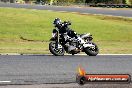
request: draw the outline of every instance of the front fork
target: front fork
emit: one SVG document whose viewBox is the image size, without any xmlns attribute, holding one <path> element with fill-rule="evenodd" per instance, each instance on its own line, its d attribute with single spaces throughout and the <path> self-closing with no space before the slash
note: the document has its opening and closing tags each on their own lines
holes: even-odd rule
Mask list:
<svg viewBox="0 0 132 88">
<path fill-rule="evenodd" d="M 57 31 L 57 39 L 55 47 L 58 49 L 59 47 L 60 49 L 59 40 L 59 31 Z"/>
</svg>

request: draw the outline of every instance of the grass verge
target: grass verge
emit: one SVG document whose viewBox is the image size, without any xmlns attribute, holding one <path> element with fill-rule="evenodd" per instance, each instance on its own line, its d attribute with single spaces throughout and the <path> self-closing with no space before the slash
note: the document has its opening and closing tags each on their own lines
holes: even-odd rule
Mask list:
<svg viewBox="0 0 132 88">
<path fill-rule="evenodd" d="M 87 15 L 76 13 L 65 13 L 49 11 L 42 10 L 24 9 L 4 8 L 0 8 L 0 53 L 35 53 L 40 54 L 49 53 L 48 48 L 48 42 L 44 42 L 49 40 L 51 36 L 51 34 L 53 27 L 52 23 L 55 18 L 58 17 L 62 19 L 63 20 L 68 20 L 72 21 L 72 23 L 71 28 L 79 33 L 85 33 L 89 32 L 93 35 L 94 39 L 94 42 L 98 44 L 100 49 L 100 53 L 102 54 L 106 53 L 114 53 L 116 54 L 121 53 L 125 54 L 128 53 L 132 54 L 132 19 L 130 18 L 124 18 L 105 16 L 98 16 L 87 14 Z M 29 41 L 21 39 L 21 37 L 22 37 L 29 40 L 35 40 L 33 41 Z"/>
</svg>

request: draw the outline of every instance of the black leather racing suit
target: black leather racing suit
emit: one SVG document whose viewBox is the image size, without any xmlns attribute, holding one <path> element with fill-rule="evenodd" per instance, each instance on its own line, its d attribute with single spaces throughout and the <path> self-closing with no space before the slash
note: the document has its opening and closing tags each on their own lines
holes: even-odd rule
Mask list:
<svg viewBox="0 0 132 88">
<path fill-rule="evenodd" d="M 59 29 L 59 33 L 63 35 L 65 33 L 67 33 L 68 36 L 72 38 L 74 37 L 77 38 L 77 36 L 76 32 L 69 28 L 68 26 L 72 24 L 68 22 L 64 22 L 55 26 Z"/>
</svg>

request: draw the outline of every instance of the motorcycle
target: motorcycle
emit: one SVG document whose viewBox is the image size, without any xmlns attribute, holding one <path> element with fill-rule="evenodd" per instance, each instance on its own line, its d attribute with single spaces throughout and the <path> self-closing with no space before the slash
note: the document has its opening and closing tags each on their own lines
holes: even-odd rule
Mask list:
<svg viewBox="0 0 132 88">
<path fill-rule="evenodd" d="M 70 37 L 67 32 L 63 33 L 60 33 L 60 30 L 61 26 L 63 25 L 65 29 L 69 29 L 69 25 L 70 25 L 72 24 L 68 21 L 64 21 L 64 22 L 58 24 L 60 27 L 57 26 L 56 25 L 54 30 L 53 28 L 52 37 L 50 40 L 51 42 L 49 44 L 49 49 L 52 54 L 56 56 L 63 56 L 66 50 L 66 53 L 74 55 L 77 54 L 81 52 L 85 52 L 87 55 L 91 56 L 95 56 L 99 53 L 99 49 L 97 45 L 93 42 L 92 43 L 93 38 L 91 34 L 89 33 L 83 34 L 79 34 L 75 35 L 77 36 L 77 38 L 73 37 Z"/>
</svg>

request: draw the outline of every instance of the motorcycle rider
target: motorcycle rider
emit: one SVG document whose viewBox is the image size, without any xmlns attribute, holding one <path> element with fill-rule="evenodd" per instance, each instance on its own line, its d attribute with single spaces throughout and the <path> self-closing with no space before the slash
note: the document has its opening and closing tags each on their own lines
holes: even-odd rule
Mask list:
<svg viewBox="0 0 132 88">
<path fill-rule="evenodd" d="M 73 38 L 74 36 L 77 40 L 78 42 L 79 40 L 80 44 L 83 44 L 84 42 L 85 41 L 78 36 L 77 37 L 77 33 L 66 26 L 71 25 L 71 22 L 67 21 L 61 22 L 62 21 L 58 18 L 55 18 L 54 22 L 53 23 L 55 26 L 56 27 L 59 29 L 59 33 L 63 35 L 66 34 L 70 37 Z M 53 33 L 55 33 L 55 30 L 53 30 Z"/>
</svg>

